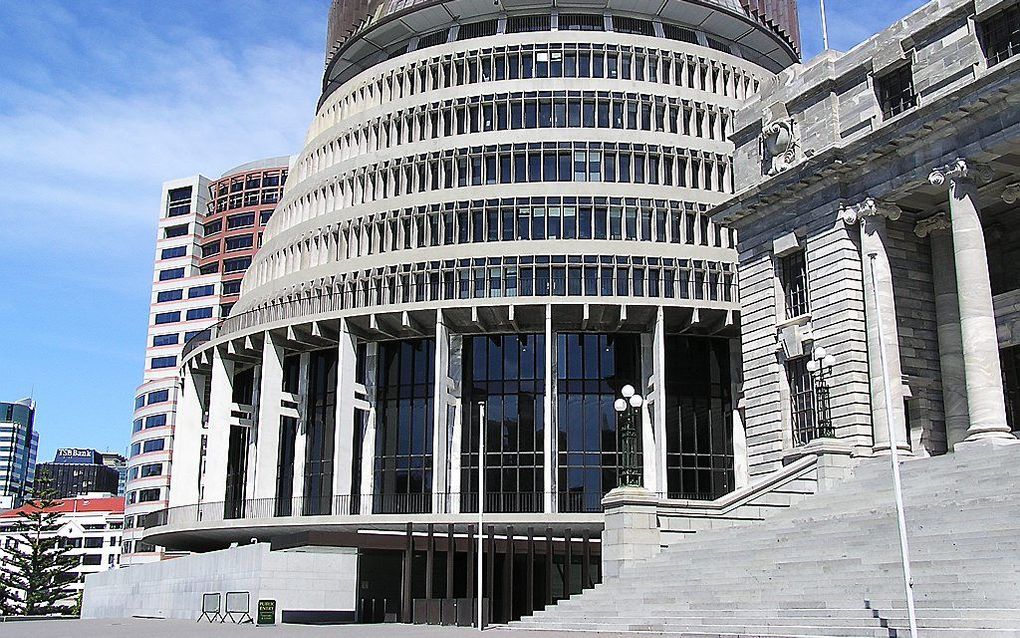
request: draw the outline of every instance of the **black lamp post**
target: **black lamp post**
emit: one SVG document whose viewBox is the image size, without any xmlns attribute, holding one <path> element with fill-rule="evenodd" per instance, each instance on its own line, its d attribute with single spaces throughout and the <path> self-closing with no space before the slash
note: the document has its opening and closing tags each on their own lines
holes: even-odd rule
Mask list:
<svg viewBox="0 0 1020 638">
<path fill-rule="evenodd" d="M 633 386 L 627 384 L 621 390 L 622 398 L 618 398 L 614 403 L 614 408 L 618 415 L 618 429 L 620 433 L 622 462 L 620 468 L 619 487 L 640 487 L 642 483 L 642 469 L 639 462 L 638 443 L 638 423 L 640 423 L 640 409 L 644 402 L 643 398 L 637 394 Z"/>
</svg>

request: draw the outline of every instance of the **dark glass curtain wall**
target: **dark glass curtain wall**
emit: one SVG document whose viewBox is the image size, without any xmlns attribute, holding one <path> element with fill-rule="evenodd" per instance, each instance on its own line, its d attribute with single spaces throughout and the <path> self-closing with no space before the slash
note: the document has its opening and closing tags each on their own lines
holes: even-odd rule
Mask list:
<svg viewBox="0 0 1020 638">
<path fill-rule="evenodd" d="M 612 406 L 622 387 L 628 383 L 640 389 L 640 341 L 637 334 L 558 334 L 557 381 L 558 473 L 559 511 L 600 511 L 602 496 L 618 484 L 618 455 L 617 416 Z"/>
<path fill-rule="evenodd" d="M 304 483 L 304 504 L 303 511 L 305 515 L 331 514 L 336 403 L 337 369 L 338 352 L 334 349 L 317 351 L 310 354 L 308 394 L 306 416 L 306 433 Z"/>
<path fill-rule="evenodd" d="M 466 337 L 463 344 L 464 400 L 469 418 L 463 430 L 461 484 L 465 494 L 461 500 L 462 511 L 477 511 L 478 473 L 479 401 L 486 405 L 485 441 L 485 512 L 537 512 L 543 509 L 543 451 L 545 375 L 545 337 L 539 333 Z"/>
<path fill-rule="evenodd" d="M 372 509 L 377 513 L 406 513 L 427 512 L 431 510 L 433 412 L 435 340 L 430 339 L 379 343 L 379 352 L 375 472 L 375 490 Z"/>
<path fill-rule="evenodd" d="M 666 432 L 667 456 L 666 464 L 667 492 L 671 498 L 714 499 L 732 491 L 734 484 L 733 459 L 731 380 L 729 342 L 725 339 L 673 336 L 665 339 Z"/>
</svg>

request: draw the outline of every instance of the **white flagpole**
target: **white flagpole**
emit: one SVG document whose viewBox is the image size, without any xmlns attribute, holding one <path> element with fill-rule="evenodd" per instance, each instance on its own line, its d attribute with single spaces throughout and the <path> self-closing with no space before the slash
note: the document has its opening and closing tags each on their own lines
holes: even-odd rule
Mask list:
<svg viewBox="0 0 1020 638">
<path fill-rule="evenodd" d="M 823 49 L 827 51 L 829 47 L 827 28 L 826 12 L 825 7 L 825 0 L 820 0 L 821 18 L 821 23 L 823 43 Z"/>
<path fill-rule="evenodd" d="M 477 625 L 480 631 L 484 629 L 483 622 L 483 597 L 484 593 L 483 586 L 484 581 L 483 574 L 484 565 L 483 550 L 483 520 L 485 487 L 484 480 L 485 428 L 485 402 L 479 402 L 479 433 L 478 452 L 479 456 L 478 465 L 478 511 L 477 566 L 478 579 L 477 584 L 477 598 L 478 602 L 477 613 Z"/>
<path fill-rule="evenodd" d="M 917 629 L 910 561 L 899 465 L 898 460 L 898 449 L 892 416 L 892 397 L 889 384 L 894 381 L 889 377 L 885 355 L 884 338 L 882 327 L 881 306 L 877 299 L 878 293 L 875 274 L 875 265 L 876 253 L 869 253 L 872 282 L 876 289 L 874 293 L 876 298 L 875 310 L 881 369 L 883 380 L 886 416 L 892 467 L 894 492 L 897 512 L 897 520 L 900 544 L 902 567 L 910 632 L 911 638 L 918 638 Z"/>
</svg>

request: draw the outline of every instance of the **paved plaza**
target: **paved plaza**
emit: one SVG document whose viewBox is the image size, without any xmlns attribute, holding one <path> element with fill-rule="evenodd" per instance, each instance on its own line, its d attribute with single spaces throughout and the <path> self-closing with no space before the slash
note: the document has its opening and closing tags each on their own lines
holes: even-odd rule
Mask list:
<svg viewBox="0 0 1020 638">
<path fill-rule="evenodd" d="M 252 625 L 241 625 L 198 623 L 191 621 L 130 618 L 126 619 L 80 620 L 70 621 L 37 621 L 0 623 L 0 638 L 226 638 L 249 636 L 260 638 L 464 638 L 478 635 L 479 631 L 469 628 L 443 627 L 390 624 L 325 626 L 281 625 L 270 627 L 256 627 Z M 492 638 L 535 637 L 539 638 L 576 637 L 595 635 L 583 632 L 540 632 L 494 628 L 484 633 Z M 599 638 L 611 638 L 622 634 L 598 633 Z"/>
</svg>

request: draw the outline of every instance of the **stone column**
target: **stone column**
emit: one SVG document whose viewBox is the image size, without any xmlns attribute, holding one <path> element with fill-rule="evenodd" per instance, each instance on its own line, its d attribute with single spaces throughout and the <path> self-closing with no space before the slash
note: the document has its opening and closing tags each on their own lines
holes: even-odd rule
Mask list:
<svg viewBox="0 0 1020 638">
<path fill-rule="evenodd" d="M 371 514 L 373 510 L 374 480 L 374 460 L 376 441 L 377 403 L 377 384 L 378 344 L 371 342 L 366 345 L 365 380 L 366 396 L 369 403 L 362 446 L 361 483 L 362 498 L 360 500 L 360 514 Z"/>
<path fill-rule="evenodd" d="M 222 348 L 216 347 L 213 351 L 209 406 L 209 414 L 206 465 L 206 470 L 203 485 L 203 503 L 219 503 L 225 500 L 227 461 L 230 441 L 232 394 L 234 362 L 224 358 Z"/>
<path fill-rule="evenodd" d="M 333 489 L 334 501 L 333 514 L 348 514 L 350 510 L 349 498 L 352 493 L 353 462 L 354 452 L 353 448 L 355 421 L 355 390 L 357 371 L 357 348 L 346 319 L 341 319 L 339 325 L 338 346 L 337 383 L 335 418 Z"/>
<path fill-rule="evenodd" d="M 953 246 L 954 251 L 967 399 L 970 418 L 966 442 L 991 439 L 1010 440 L 1014 438 L 1006 421 L 1005 402 L 985 242 L 979 213 L 975 180 L 989 177 L 987 169 L 959 158 L 953 163 L 933 170 L 929 177 L 930 183 L 937 186 L 948 183 Z"/>
<path fill-rule="evenodd" d="M 299 365 L 298 406 L 299 417 L 295 437 L 293 489 L 292 494 L 294 504 L 292 508 L 293 515 L 301 515 L 304 510 L 304 480 L 306 449 L 306 438 L 308 419 L 308 404 L 310 364 L 310 355 L 307 351 L 300 354 Z"/>
<path fill-rule="evenodd" d="M 661 536 L 657 518 L 657 498 L 643 487 L 619 487 L 610 491 L 602 500 L 604 511 L 604 529 L 602 533 L 602 549 L 603 581 L 619 576 L 621 569 L 652 557 L 661 550 Z"/>
<path fill-rule="evenodd" d="M 729 339 L 732 408 L 732 440 L 734 460 L 734 489 L 740 489 L 750 485 L 749 457 L 743 415 L 742 376 L 742 360 L 741 339 Z"/>
<path fill-rule="evenodd" d="M 557 368 L 555 364 L 556 342 L 556 336 L 552 327 L 552 306 L 545 305 L 545 329 L 544 333 L 545 347 L 545 368 L 544 373 L 545 383 L 544 408 L 543 451 L 544 455 L 543 472 L 543 481 L 545 496 L 544 512 L 549 513 L 557 512 L 556 486 L 556 445 L 557 439 L 555 411 L 556 405 L 554 394 Z"/>
<path fill-rule="evenodd" d="M 177 399 L 172 456 L 170 487 L 168 499 L 170 507 L 195 504 L 199 502 L 202 436 L 206 432 L 203 421 L 204 406 L 202 405 L 207 379 L 202 375 L 197 373 L 189 364 L 184 370 L 181 389 Z"/>
<path fill-rule="evenodd" d="M 447 428 L 446 408 L 448 401 L 449 347 L 448 332 L 441 309 L 437 314 L 435 327 L 433 403 L 433 435 L 432 452 L 433 458 L 432 513 L 446 512 L 451 501 L 449 496 L 450 486 L 449 448 L 450 444 L 450 433 Z"/>
<path fill-rule="evenodd" d="M 849 225 L 860 223 L 862 263 L 865 298 L 873 432 L 873 449 L 875 453 L 884 454 L 890 452 L 889 429 L 886 416 L 891 414 L 893 435 L 898 449 L 909 455 L 910 447 L 907 438 L 898 330 L 892 274 L 887 248 L 888 242 L 886 220 L 898 220 L 902 214 L 899 207 L 870 197 L 853 206 L 843 206 L 840 213 L 844 222 Z M 886 410 L 886 383 L 892 404 L 890 410 Z M 880 316 L 884 340 L 879 339 L 878 322 Z M 884 356 L 888 377 L 883 374 L 881 361 Z"/>
<path fill-rule="evenodd" d="M 255 477 L 252 498 L 259 499 L 276 498 L 276 478 L 279 447 L 281 397 L 282 399 L 284 349 L 269 331 L 264 336 L 262 357 L 258 412 L 258 431 L 255 460 Z M 271 512 L 275 510 L 269 508 L 264 511 Z"/>
<path fill-rule="evenodd" d="M 931 257 L 935 298 L 942 388 L 948 450 L 953 450 L 956 444 L 966 438 L 969 425 L 969 415 L 963 355 L 963 347 L 960 320 L 953 243 L 949 230 L 951 226 L 949 218 L 943 211 L 932 216 L 918 221 L 914 232 L 919 237 L 930 237 Z"/>
<path fill-rule="evenodd" d="M 651 335 L 650 353 L 651 357 L 650 367 L 651 371 L 651 383 L 646 390 L 649 399 L 648 410 L 650 418 L 643 418 L 641 431 L 643 470 L 643 486 L 653 493 L 666 491 L 665 461 L 666 457 L 665 440 L 666 421 L 665 356 L 665 340 L 664 309 L 660 305 L 656 311 L 656 316 Z"/>
</svg>

